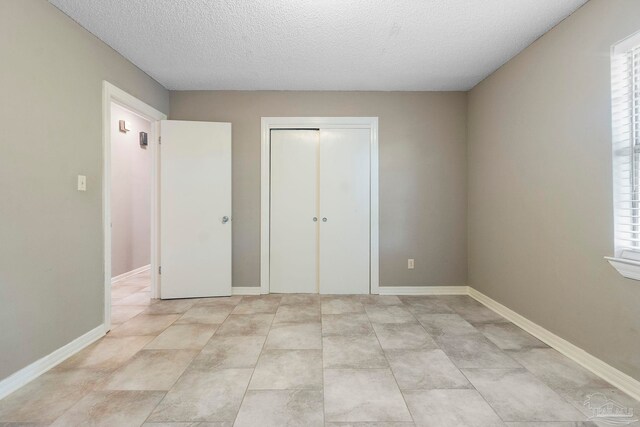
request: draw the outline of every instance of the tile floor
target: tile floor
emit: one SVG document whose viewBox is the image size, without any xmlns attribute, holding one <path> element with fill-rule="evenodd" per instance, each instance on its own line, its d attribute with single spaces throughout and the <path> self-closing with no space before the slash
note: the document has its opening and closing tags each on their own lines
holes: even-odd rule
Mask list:
<svg viewBox="0 0 640 427">
<path fill-rule="evenodd" d="M 59 426 L 324 426 L 464 426 L 559 427 L 608 425 L 589 421 L 590 411 L 583 403 L 591 393 L 600 393 L 640 413 L 640 404 L 467 296 L 431 296 L 425 297 L 276 295 L 161 301 L 149 300 L 149 276 L 143 273 L 113 287 L 113 330 L 105 337 L 0 402 L 0 425 Z"/>
</svg>

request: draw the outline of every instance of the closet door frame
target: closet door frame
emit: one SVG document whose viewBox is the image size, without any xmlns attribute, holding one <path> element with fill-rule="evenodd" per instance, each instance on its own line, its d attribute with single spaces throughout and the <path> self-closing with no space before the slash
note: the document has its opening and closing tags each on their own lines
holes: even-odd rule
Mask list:
<svg viewBox="0 0 640 427">
<path fill-rule="evenodd" d="M 270 134 L 272 129 L 343 129 L 352 128 L 369 129 L 371 138 L 370 161 L 370 294 L 379 294 L 379 203 L 378 190 L 379 186 L 378 171 L 378 117 L 262 117 L 261 122 L 261 243 L 260 266 L 260 293 L 265 294 L 270 294 L 270 173 L 270 157 L 271 147 Z"/>
</svg>

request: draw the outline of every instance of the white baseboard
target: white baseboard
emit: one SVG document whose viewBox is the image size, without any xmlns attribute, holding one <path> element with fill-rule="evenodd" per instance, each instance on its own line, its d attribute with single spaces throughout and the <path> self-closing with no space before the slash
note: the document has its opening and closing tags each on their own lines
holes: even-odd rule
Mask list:
<svg viewBox="0 0 640 427">
<path fill-rule="evenodd" d="M 381 295 L 468 295 L 468 286 L 380 286 L 378 294 Z"/>
<path fill-rule="evenodd" d="M 259 286 L 255 287 L 232 287 L 232 295 L 260 295 L 261 293 L 261 288 L 262 287 Z"/>
<path fill-rule="evenodd" d="M 105 330 L 104 325 L 100 325 L 46 356 L 34 362 L 11 375 L 0 382 L 0 399 L 1 399 L 28 383 L 73 355 L 86 347 L 105 335 Z"/>
<path fill-rule="evenodd" d="M 387 286 L 379 288 L 379 295 L 468 295 L 579 364 L 635 399 L 640 401 L 640 382 L 599 359 L 494 300 L 469 286 L 404 286 L 400 287 Z M 105 335 L 104 325 L 100 325 L 50 354 L 44 357 L 6 378 L 0 382 L 0 400 Z M 232 295 L 261 295 L 261 287 L 232 287 Z"/>
<path fill-rule="evenodd" d="M 471 287 L 469 287 L 469 295 L 486 306 L 545 343 L 627 394 L 636 400 L 640 400 L 640 381 L 633 378 L 611 366 L 580 348 L 547 330 Z"/>
<path fill-rule="evenodd" d="M 140 273 L 150 270 L 150 264 L 143 266 L 125 273 L 119 275 L 112 278 L 111 281 L 112 284 L 125 280 Z"/>
</svg>

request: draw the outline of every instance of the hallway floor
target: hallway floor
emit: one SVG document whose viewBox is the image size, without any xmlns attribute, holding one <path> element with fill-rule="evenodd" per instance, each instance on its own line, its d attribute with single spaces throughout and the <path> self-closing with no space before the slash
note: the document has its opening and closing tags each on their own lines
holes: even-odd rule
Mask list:
<svg viewBox="0 0 640 427">
<path fill-rule="evenodd" d="M 29 425 L 82 426 L 306 426 L 466 426 L 559 427 L 604 425 L 588 421 L 593 405 L 612 400 L 640 414 L 640 404 L 467 296 L 396 297 L 392 296 L 326 296 L 293 294 L 161 301 L 148 299 L 149 274 L 142 274 L 114 288 L 114 326 L 106 336 L 0 402 L 0 426 L 25 423 Z"/>
<path fill-rule="evenodd" d="M 132 318 L 146 310 L 151 305 L 150 290 L 150 286 L 151 282 L 150 271 L 146 271 L 116 283 L 112 285 L 112 310 L 111 317 L 112 329 L 118 325 Z"/>
</svg>

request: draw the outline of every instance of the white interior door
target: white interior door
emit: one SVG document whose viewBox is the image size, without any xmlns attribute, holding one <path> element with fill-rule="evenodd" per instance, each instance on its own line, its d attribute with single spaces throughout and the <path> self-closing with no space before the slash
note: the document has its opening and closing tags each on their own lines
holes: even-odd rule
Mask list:
<svg viewBox="0 0 640 427">
<path fill-rule="evenodd" d="M 318 293 L 317 274 L 317 237 L 318 224 L 317 220 L 318 150 L 319 132 L 315 130 L 271 130 L 271 158 L 270 169 L 271 173 L 270 218 L 270 293 Z"/>
<path fill-rule="evenodd" d="M 161 122 L 160 212 L 161 299 L 178 298 L 224 296 L 231 294 L 232 243 L 231 238 L 231 123 L 196 122 L 165 120 Z"/>
<path fill-rule="evenodd" d="M 319 190 L 320 221 L 319 240 L 319 280 L 320 294 L 368 294 L 370 282 L 370 148 L 371 138 L 369 129 L 320 129 L 319 170 L 320 181 Z"/>
</svg>

